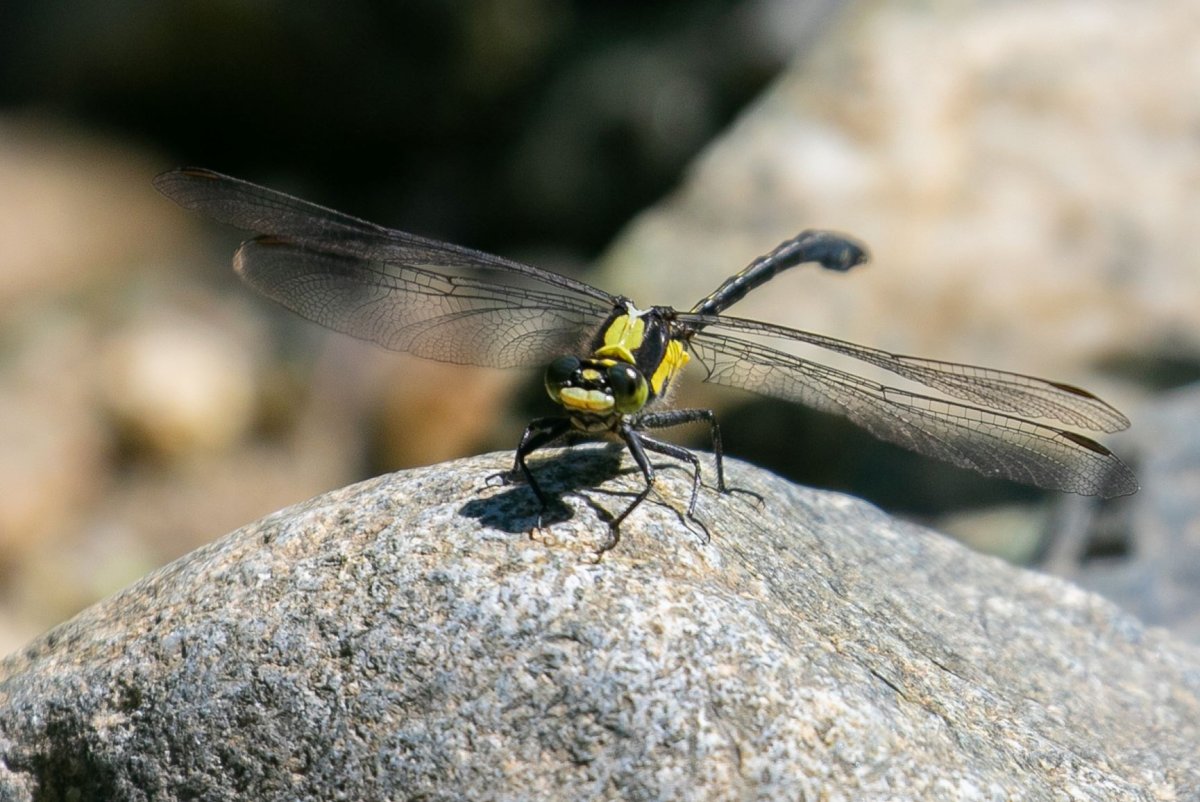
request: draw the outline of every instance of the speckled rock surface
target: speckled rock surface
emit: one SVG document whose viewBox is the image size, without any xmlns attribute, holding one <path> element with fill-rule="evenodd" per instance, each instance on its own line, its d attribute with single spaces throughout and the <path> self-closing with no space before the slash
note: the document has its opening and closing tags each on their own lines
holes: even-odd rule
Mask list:
<svg viewBox="0 0 1200 802">
<path fill-rule="evenodd" d="M 713 534 L 706 544 L 671 509 L 687 501 L 685 472 L 664 466 L 657 499 L 629 517 L 621 544 L 597 563 L 593 552 L 607 532 L 598 514 L 627 505 L 639 478 L 608 449 L 578 449 L 548 456 L 537 470 L 565 507 L 538 542 L 527 537 L 536 506 L 526 486 L 487 487 L 487 474 L 507 467 L 509 455 L 496 454 L 378 478 L 277 513 L 198 550 L 66 623 L 0 664 L 0 799 L 833 799 L 1193 799 L 1200 795 L 1200 653 L 1142 625 L 1109 603 L 1065 583 L 968 552 L 941 535 L 896 521 L 852 498 L 800 488 L 733 462 L 730 480 L 767 497 L 765 505 L 704 489 L 698 512 Z"/>
</svg>

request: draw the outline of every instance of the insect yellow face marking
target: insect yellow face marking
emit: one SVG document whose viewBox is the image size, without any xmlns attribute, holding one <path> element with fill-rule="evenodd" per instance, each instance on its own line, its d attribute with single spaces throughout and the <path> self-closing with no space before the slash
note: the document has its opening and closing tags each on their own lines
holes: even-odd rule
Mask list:
<svg viewBox="0 0 1200 802">
<path fill-rule="evenodd" d="M 611 411 L 614 406 L 614 400 L 612 396 L 597 390 L 588 390 L 576 387 L 569 387 L 561 390 L 559 397 L 560 403 L 568 409 L 598 413 Z"/>
</svg>

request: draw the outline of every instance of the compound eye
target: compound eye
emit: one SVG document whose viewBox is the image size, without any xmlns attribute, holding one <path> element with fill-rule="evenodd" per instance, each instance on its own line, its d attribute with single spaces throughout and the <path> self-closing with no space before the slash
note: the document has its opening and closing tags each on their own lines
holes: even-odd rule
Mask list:
<svg viewBox="0 0 1200 802">
<path fill-rule="evenodd" d="M 563 387 L 568 385 L 581 366 L 581 360 L 574 356 L 564 356 L 555 359 L 547 368 L 544 379 L 546 388 L 551 398 L 558 402 L 560 398 L 560 393 Z"/>
<path fill-rule="evenodd" d="M 545 375 L 546 382 L 560 385 L 569 382 L 581 366 L 581 360 L 574 356 L 564 356 L 555 359 L 548 367 Z"/>
<path fill-rule="evenodd" d="M 631 413 L 640 410 L 646 403 L 648 396 L 648 385 L 643 375 L 633 366 L 623 363 L 618 363 L 609 367 L 607 371 L 607 381 L 613 395 L 616 409 L 622 413 Z"/>
</svg>

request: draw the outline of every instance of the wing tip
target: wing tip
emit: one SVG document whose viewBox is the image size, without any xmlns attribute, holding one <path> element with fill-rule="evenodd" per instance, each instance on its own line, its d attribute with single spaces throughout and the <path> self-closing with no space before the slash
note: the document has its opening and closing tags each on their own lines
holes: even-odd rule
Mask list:
<svg viewBox="0 0 1200 802">
<path fill-rule="evenodd" d="M 1109 433 L 1126 430 L 1131 426 L 1129 418 L 1093 393 L 1083 388 L 1067 383 L 1045 379 L 1047 384 L 1057 390 L 1085 401 L 1098 413 L 1102 413 L 1102 417 L 1097 417 L 1095 429 Z"/>
<path fill-rule="evenodd" d="M 191 208 L 188 204 L 188 198 L 184 188 L 191 184 L 204 181 L 216 181 L 226 178 L 219 173 L 206 168 L 187 166 L 167 170 L 159 174 L 152 179 L 152 185 L 163 195 L 186 208 Z"/>
<path fill-rule="evenodd" d="M 1104 499 L 1109 499 L 1133 495 L 1141 489 L 1140 485 L 1131 469 L 1117 457 L 1113 456 L 1110 469 L 1104 477 L 1104 481 L 1097 495 Z"/>
</svg>

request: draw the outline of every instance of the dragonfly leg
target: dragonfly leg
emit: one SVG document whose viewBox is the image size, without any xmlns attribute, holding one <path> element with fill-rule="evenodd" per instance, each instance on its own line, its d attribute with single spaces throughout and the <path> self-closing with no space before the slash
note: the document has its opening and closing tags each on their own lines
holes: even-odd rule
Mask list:
<svg viewBox="0 0 1200 802">
<path fill-rule="evenodd" d="M 723 447 L 720 430 L 714 411 L 709 409 L 693 409 L 668 410 L 644 414 L 637 419 L 636 424 L 638 428 L 666 428 L 693 422 L 702 421 L 709 423 L 710 437 L 718 479 L 717 486 L 721 493 L 743 493 L 753 497 L 760 506 L 764 500 L 760 494 L 740 488 L 730 487 L 726 484 L 723 461 Z M 697 466 L 697 482 L 699 469 Z M 693 458 L 690 452 L 686 452 Z"/>
<path fill-rule="evenodd" d="M 619 526 L 628 515 L 645 500 L 653 488 L 655 472 L 643 444 L 649 438 L 644 438 L 628 423 L 622 423 L 618 431 L 643 474 L 646 482 L 646 486 L 629 506 L 609 523 L 610 535 L 608 540 L 597 552 L 597 556 L 612 549 L 618 544 L 620 539 Z"/>
<path fill-rule="evenodd" d="M 521 473 L 537 498 L 540 506 L 537 527 L 541 528 L 543 516 L 549 507 L 549 502 L 526 462 L 526 457 L 534 451 L 551 443 L 565 435 L 571 427 L 570 419 L 563 417 L 546 417 L 536 419 L 527 425 L 516 450 L 512 474 Z"/>
<path fill-rule="evenodd" d="M 701 483 L 701 465 L 698 457 L 686 448 L 652 438 L 629 426 L 622 430 L 622 434 L 647 480 L 647 487 L 630 506 L 614 521 L 614 526 L 622 520 L 647 497 L 653 488 L 654 470 L 645 452 L 648 450 L 691 463 L 693 470 L 693 479 L 692 490 L 685 518 L 699 527 L 706 543 L 711 537 L 708 529 L 694 514 Z"/>
<path fill-rule="evenodd" d="M 728 492 L 725 480 L 723 464 L 723 449 L 719 426 L 714 411 L 710 409 L 679 409 L 648 413 L 637 418 L 636 425 L 639 429 L 650 428 L 667 428 L 692 422 L 703 421 L 708 422 L 718 481 L 718 489 L 722 492 Z"/>
</svg>

